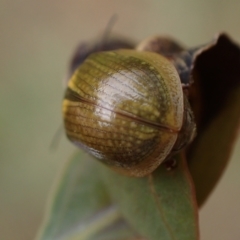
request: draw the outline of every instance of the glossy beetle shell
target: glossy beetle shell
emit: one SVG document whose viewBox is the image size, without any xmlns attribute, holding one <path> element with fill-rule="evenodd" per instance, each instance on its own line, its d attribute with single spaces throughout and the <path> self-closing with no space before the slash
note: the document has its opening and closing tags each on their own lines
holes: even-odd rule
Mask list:
<svg viewBox="0 0 240 240">
<path fill-rule="evenodd" d="M 140 177 L 149 174 L 163 162 L 170 153 L 175 143 L 182 126 L 184 113 L 183 93 L 181 83 L 177 72 L 172 64 L 165 58 L 155 53 L 147 52 L 139 52 L 132 50 L 116 50 L 118 51 L 94 53 L 77 69 L 68 84 L 63 104 L 63 110 L 66 133 L 69 139 L 77 145 L 83 148 L 106 164 L 118 171 L 127 175 Z"/>
</svg>

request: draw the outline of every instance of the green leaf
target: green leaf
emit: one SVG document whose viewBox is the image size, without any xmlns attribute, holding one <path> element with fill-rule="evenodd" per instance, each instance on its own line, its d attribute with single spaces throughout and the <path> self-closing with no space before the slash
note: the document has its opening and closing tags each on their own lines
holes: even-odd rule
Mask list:
<svg viewBox="0 0 240 240">
<path fill-rule="evenodd" d="M 168 171 L 165 165 L 160 166 L 153 174 L 143 178 L 132 178 L 119 175 L 104 166 L 103 171 L 103 177 L 114 202 L 118 204 L 119 208 L 123 215 L 135 229 L 137 229 L 141 235 L 151 240 L 157 240 L 161 239 L 168 240 L 172 239 L 185 240 L 198 240 L 198 216 L 195 198 L 195 195 L 184 157 L 176 156 L 178 164 L 175 169 Z"/>
<path fill-rule="evenodd" d="M 60 176 L 59 181 L 51 199 L 46 218 L 41 230 L 38 235 L 38 240 L 95 240 L 125 240 L 135 239 L 137 235 L 135 231 L 124 221 L 117 208 L 110 202 L 104 186 L 100 177 L 99 171 L 97 162 L 85 154 L 78 152 L 70 161 L 64 169 L 64 173 Z"/>
<path fill-rule="evenodd" d="M 94 235 L 90 238 L 87 240 L 143 240 L 142 238 L 138 237 L 136 233 L 129 225 L 126 221 L 122 219 L 118 219 L 117 221 L 113 222 L 113 224 L 112 224 L 98 232 L 98 233 Z"/>
<path fill-rule="evenodd" d="M 110 230 L 115 227 L 122 236 L 133 236 L 133 231 L 128 228 L 123 224 L 119 226 L 119 221 L 123 221 L 116 208 L 110 205 L 111 204 L 108 197 L 99 175 L 98 164 L 84 154 L 79 153 L 69 162 L 59 180 L 56 190 L 53 195 L 47 212 L 47 216 L 38 237 L 39 240 L 70 239 L 74 240 L 81 239 L 104 239 L 100 237 L 97 238 L 98 234 L 101 236 L 110 236 L 111 231 Z M 105 239 L 114 239 L 118 239 L 106 237 Z"/>
</svg>

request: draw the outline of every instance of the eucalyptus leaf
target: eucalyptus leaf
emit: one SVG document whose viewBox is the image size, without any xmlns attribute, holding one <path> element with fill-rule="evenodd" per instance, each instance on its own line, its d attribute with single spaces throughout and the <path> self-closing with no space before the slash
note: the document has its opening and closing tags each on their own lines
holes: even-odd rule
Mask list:
<svg viewBox="0 0 240 240">
<path fill-rule="evenodd" d="M 129 225 L 124 219 L 119 219 L 117 220 L 107 227 L 98 232 L 98 233 L 94 235 L 90 238 L 87 240 L 144 240 L 144 239 L 139 237 L 138 235 Z"/>
<path fill-rule="evenodd" d="M 169 171 L 163 163 L 155 172 L 148 176 L 143 178 L 132 178 L 120 175 L 103 166 L 103 177 L 113 200 L 118 206 L 123 215 L 134 228 L 138 230 L 140 234 L 150 240 L 157 240 L 161 239 L 166 240 L 174 239 L 183 240 L 195 240 L 199 239 L 198 234 L 198 213 L 196 205 L 194 189 L 191 180 L 189 176 L 187 167 L 183 156 L 176 156 L 177 162 L 177 167 L 174 169 Z"/>
<path fill-rule="evenodd" d="M 51 199 L 46 218 L 38 237 L 39 240 L 70 239 L 89 239 L 98 232 L 119 220 L 121 218 L 116 208 L 110 206 L 110 202 L 103 184 L 99 177 L 99 173 L 96 163 L 85 154 L 77 153 L 79 154 L 75 155 L 64 169 L 63 173 L 60 177 L 56 189 L 53 194 Z"/>
</svg>

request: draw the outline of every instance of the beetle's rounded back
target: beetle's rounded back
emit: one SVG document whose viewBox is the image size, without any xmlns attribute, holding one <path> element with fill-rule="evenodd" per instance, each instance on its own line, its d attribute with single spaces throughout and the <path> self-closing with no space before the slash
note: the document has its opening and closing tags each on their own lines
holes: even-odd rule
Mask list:
<svg viewBox="0 0 240 240">
<path fill-rule="evenodd" d="M 68 137 L 71 141 L 85 149 L 94 156 L 118 171 L 131 176 L 144 176 L 151 172 L 167 157 L 176 141 L 179 132 L 182 126 L 183 116 L 183 96 L 180 79 L 173 65 L 165 58 L 155 53 L 145 52 L 139 52 L 132 50 L 118 50 L 111 52 L 102 52 L 92 54 L 75 72 L 68 84 L 63 105 L 64 120 L 66 132 Z"/>
</svg>

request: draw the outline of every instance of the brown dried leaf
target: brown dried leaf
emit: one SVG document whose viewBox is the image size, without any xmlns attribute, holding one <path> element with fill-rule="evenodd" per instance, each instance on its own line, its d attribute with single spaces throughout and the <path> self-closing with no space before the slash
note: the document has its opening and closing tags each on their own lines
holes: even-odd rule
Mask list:
<svg viewBox="0 0 240 240">
<path fill-rule="evenodd" d="M 230 158 L 234 142 L 238 133 L 240 122 L 240 48 L 225 35 L 221 34 L 215 41 L 202 49 L 196 57 L 193 67 L 193 72 L 194 83 L 190 90 L 190 101 L 197 120 L 198 131 L 198 135 L 189 150 L 188 155 L 188 160 L 191 173 L 195 184 L 198 203 L 201 206 L 220 178 Z"/>
</svg>

